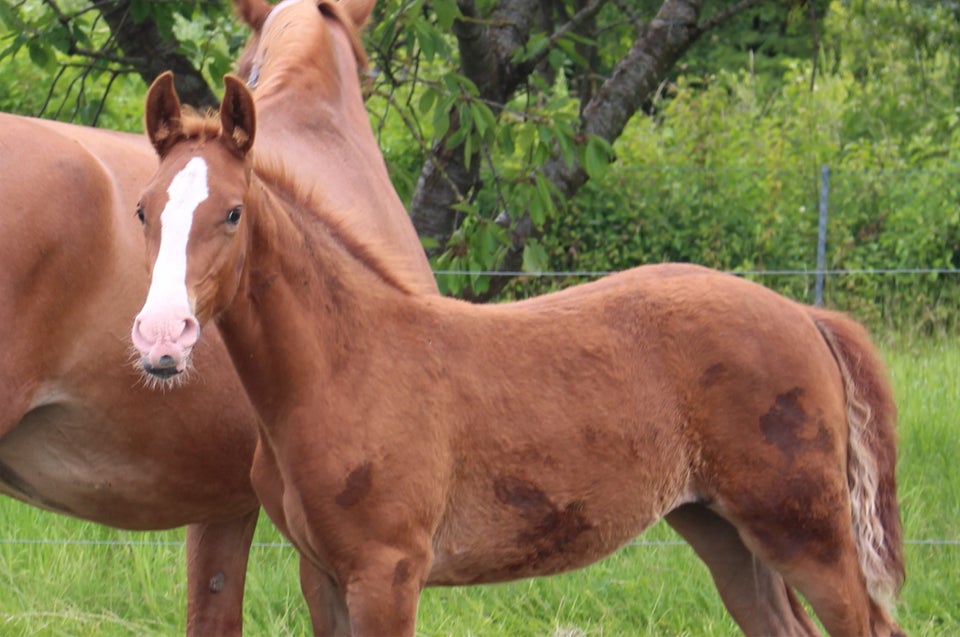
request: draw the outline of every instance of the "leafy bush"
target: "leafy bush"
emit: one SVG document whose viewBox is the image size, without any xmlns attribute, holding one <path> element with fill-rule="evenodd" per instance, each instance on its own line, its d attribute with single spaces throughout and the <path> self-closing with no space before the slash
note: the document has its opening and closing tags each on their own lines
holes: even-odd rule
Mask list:
<svg viewBox="0 0 960 637">
<path fill-rule="evenodd" d="M 644 263 L 686 261 L 745 274 L 795 299 L 813 303 L 813 274 L 761 275 L 757 271 L 810 271 L 815 269 L 821 165 L 830 166 L 826 269 L 859 272 L 827 275 L 825 304 L 847 310 L 874 326 L 940 331 L 955 328 L 960 297 L 957 274 L 923 273 L 862 273 L 858 271 L 952 269 L 960 267 L 960 201 L 957 183 L 960 167 L 948 160 L 952 152 L 938 153 L 944 160 L 921 169 L 909 158 L 911 144 L 884 134 L 871 139 L 859 133 L 851 140 L 845 123 L 860 103 L 851 77 L 838 74 L 818 79 L 816 90 L 809 90 L 809 70 L 799 65 L 790 68 L 780 91 L 766 95 L 754 89 L 749 73 L 721 74 L 697 85 L 682 80 L 657 116 L 636 120 L 615 146 L 618 159 L 601 178 L 587 183 L 545 240 L 552 270 L 586 272 L 619 270 Z M 525 279 L 510 288 L 514 296 L 541 292 L 584 277 L 563 280 Z"/>
</svg>

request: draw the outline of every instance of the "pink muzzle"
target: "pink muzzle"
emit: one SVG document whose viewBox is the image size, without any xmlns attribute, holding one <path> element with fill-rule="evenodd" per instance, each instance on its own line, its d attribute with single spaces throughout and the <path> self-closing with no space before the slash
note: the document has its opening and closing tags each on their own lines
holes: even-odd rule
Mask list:
<svg viewBox="0 0 960 637">
<path fill-rule="evenodd" d="M 179 311 L 173 310 L 162 312 L 145 310 L 136 317 L 131 335 L 133 343 L 140 354 L 142 367 L 149 374 L 163 378 L 169 378 L 186 370 L 192 349 L 198 340 L 200 333 L 200 325 L 190 311 L 183 310 Z"/>
</svg>

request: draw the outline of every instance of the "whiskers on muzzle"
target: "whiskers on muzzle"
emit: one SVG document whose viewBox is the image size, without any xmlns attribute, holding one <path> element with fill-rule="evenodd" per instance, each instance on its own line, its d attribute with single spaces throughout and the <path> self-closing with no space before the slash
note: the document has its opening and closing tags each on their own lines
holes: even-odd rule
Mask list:
<svg viewBox="0 0 960 637">
<path fill-rule="evenodd" d="M 192 353 L 186 355 L 184 370 L 178 371 L 175 366 L 157 367 L 152 366 L 147 360 L 135 347 L 131 346 L 129 352 L 130 356 L 129 363 L 138 373 L 140 384 L 152 391 L 164 391 L 182 386 L 189 382 L 193 376 Z"/>
</svg>

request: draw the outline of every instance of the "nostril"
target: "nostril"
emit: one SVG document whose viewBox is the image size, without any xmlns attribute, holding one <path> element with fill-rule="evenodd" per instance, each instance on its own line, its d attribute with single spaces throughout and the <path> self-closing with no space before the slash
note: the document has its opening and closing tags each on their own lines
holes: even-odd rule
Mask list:
<svg viewBox="0 0 960 637">
<path fill-rule="evenodd" d="M 142 322 L 139 316 L 135 320 L 131 334 L 134 345 L 141 349 L 147 348 L 149 345 L 148 339 L 146 339 L 141 330 L 142 326 Z"/>
<path fill-rule="evenodd" d="M 183 329 L 179 340 L 182 346 L 189 347 L 195 344 L 199 338 L 200 332 L 199 322 L 191 316 L 192 317 L 186 317 L 183 322 Z"/>
</svg>

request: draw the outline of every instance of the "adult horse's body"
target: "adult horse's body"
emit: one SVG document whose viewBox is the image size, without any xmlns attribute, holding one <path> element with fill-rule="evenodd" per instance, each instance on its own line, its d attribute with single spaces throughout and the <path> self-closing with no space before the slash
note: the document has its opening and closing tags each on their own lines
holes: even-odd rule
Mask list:
<svg viewBox="0 0 960 637">
<path fill-rule="evenodd" d="M 5 325 L 0 379 L 0 492 L 44 508 L 123 529 L 160 529 L 188 524 L 188 621 L 192 635 L 238 633 L 246 558 L 259 507 L 247 477 L 256 441 L 257 420 L 214 329 L 210 345 L 197 354 L 206 382 L 160 394 L 147 388 L 131 366 L 125 316 L 133 316 L 137 308 L 130 295 L 144 293 L 148 281 L 140 269 L 125 266 L 129 259 L 143 258 L 143 241 L 133 215 L 139 191 L 156 168 L 156 158 L 145 138 L 0 113 L 0 168 L 5 211 L 0 217 L 3 275 L 0 279 L 0 318 Z M 210 592 L 212 577 L 221 591 Z"/>
<path fill-rule="evenodd" d="M 211 340 L 197 352 L 198 381 L 163 393 L 149 390 L 130 362 L 129 324 L 149 281 L 142 268 L 128 265 L 143 260 L 143 235 L 134 213 L 139 192 L 156 169 L 156 156 L 145 137 L 3 114 L 0 118 L 0 199 L 5 207 L 0 219 L 0 318 L 5 326 L 0 374 L 0 492 L 38 506 L 115 527 L 155 530 L 187 524 L 188 634 L 207 635 L 239 634 L 246 559 L 259 508 L 249 477 L 259 424 L 215 329 L 204 334 Z M 365 114 L 357 78 L 354 25 L 365 20 L 373 2 L 358 0 L 335 10 L 321 2 L 287 3 L 270 25 L 263 24 L 271 7 L 259 1 L 235 3 L 256 30 L 248 52 L 257 55 L 261 85 L 256 99 L 275 126 L 264 130 L 264 145 L 296 144 L 303 152 L 303 178 L 334 185 L 342 197 L 355 200 L 352 220 L 359 232 L 377 238 L 383 251 L 405 262 L 410 284 L 428 291 L 435 285 L 407 216 L 389 182 Z M 361 164 L 375 180 L 357 187 L 348 177 Z M 307 163 L 310 148 L 318 159 L 334 153 L 343 164 Z M 299 82 L 279 86 L 276 78 L 295 72 Z"/>
<path fill-rule="evenodd" d="M 150 292 L 131 334 L 145 367 L 179 366 L 196 344 L 199 331 L 177 329 L 215 319 L 263 425 L 260 444 L 273 463 L 253 478 L 264 507 L 305 558 L 328 577 L 327 601 L 334 604 L 326 632 L 413 635 L 419 593 L 424 585 L 493 582 L 578 568 L 618 548 L 660 517 L 678 515 L 699 527 L 697 552 L 710 554 L 704 520 L 718 532 L 710 565 L 757 563 L 765 586 L 784 587 L 776 571 L 807 598 L 828 631 L 836 635 L 900 633 L 886 609 L 904 576 L 895 480 L 894 408 L 885 374 L 862 327 L 836 314 L 799 305 L 753 283 L 694 266 L 672 265 L 639 268 L 552 295 L 512 304 L 481 307 L 416 292 L 395 276 L 387 261 L 365 247 L 281 166 L 251 160 L 255 121 L 252 98 L 240 82 L 229 77 L 219 121 L 182 118 L 169 76 L 155 82 L 147 98 L 147 130 L 161 158 L 161 168 L 140 199 L 153 274 Z M 813 632 L 803 611 L 764 610 L 764 601 L 794 602 L 793 594 L 753 592 L 749 573 L 717 585 L 745 632 Z M 281 491 L 260 487 L 280 481 Z"/>
</svg>

